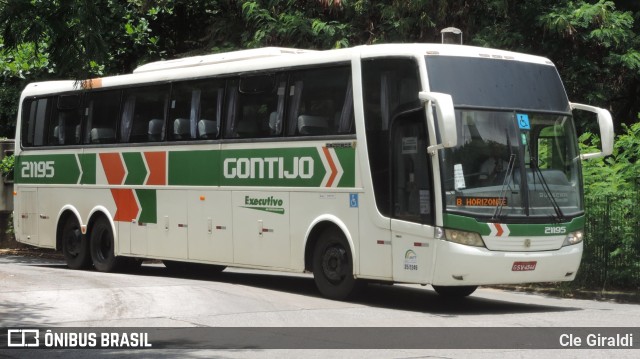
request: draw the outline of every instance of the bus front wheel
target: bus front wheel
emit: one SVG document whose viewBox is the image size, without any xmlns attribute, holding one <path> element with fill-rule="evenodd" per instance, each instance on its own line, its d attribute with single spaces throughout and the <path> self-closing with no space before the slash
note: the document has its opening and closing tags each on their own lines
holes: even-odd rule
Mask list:
<svg viewBox="0 0 640 359">
<path fill-rule="evenodd" d="M 353 260 L 349 245 L 341 232 L 333 228 L 329 228 L 323 232 L 314 249 L 313 258 L 313 273 L 315 282 L 318 289 L 322 295 L 328 298 L 336 300 L 343 300 L 348 298 L 353 295 L 356 287 L 356 280 L 353 275 Z"/>
<path fill-rule="evenodd" d="M 91 264 L 91 258 L 87 241 L 81 231 L 80 226 L 76 218 L 71 215 L 65 222 L 62 231 L 62 251 L 68 267 L 72 269 L 87 269 Z"/>
<path fill-rule="evenodd" d="M 111 226 L 108 220 L 104 217 L 101 217 L 96 220 L 91 230 L 90 237 L 90 252 L 94 267 L 99 271 L 104 272 L 109 272 L 118 270 L 123 267 L 125 258 L 116 257 L 114 251 L 114 238 Z"/>
<path fill-rule="evenodd" d="M 433 285 L 434 290 L 440 295 L 444 297 L 455 298 L 461 298 L 466 297 L 472 294 L 477 288 L 477 286 L 439 286 Z"/>
</svg>

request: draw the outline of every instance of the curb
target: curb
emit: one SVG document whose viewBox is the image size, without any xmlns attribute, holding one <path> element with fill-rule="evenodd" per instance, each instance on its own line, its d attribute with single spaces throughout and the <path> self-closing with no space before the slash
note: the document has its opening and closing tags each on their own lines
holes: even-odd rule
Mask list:
<svg viewBox="0 0 640 359">
<path fill-rule="evenodd" d="M 613 290 L 609 291 L 604 290 L 602 291 L 589 290 L 577 288 L 560 288 L 537 286 L 507 285 L 495 285 L 493 286 L 488 286 L 493 288 L 518 292 L 533 293 L 542 294 L 562 298 L 580 299 L 602 301 L 611 301 L 619 303 L 627 303 L 640 304 L 640 291 L 617 291 Z"/>
</svg>

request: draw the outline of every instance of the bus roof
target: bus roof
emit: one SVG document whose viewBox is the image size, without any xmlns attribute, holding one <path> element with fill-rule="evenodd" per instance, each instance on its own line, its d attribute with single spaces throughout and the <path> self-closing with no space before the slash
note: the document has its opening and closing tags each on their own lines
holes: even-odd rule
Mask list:
<svg viewBox="0 0 640 359">
<path fill-rule="evenodd" d="M 266 48 L 251 49 L 228 52 L 206 55 L 189 57 L 171 60 L 163 60 L 142 65 L 135 69 L 132 73 L 137 73 L 190 67 L 224 63 L 276 56 L 314 52 L 316 50 L 308 50 L 291 48 L 265 47 Z"/>
<path fill-rule="evenodd" d="M 137 67 L 132 73 L 82 81 L 52 81 L 28 84 L 22 96 L 29 96 L 60 92 L 67 92 L 87 88 L 113 87 L 175 80 L 220 75 L 249 73 L 254 71 L 286 68 L 298 66 L 311 66 L 337 62 L 347 62 L 355 58 L 365 58 L 395 56 L 449 56 L 478 57 L 522 61 L 549 65 L 553 66 L 552 62 L 543 57 L 495 49 L 460 45 L 424 43 L 420 44 L 389 44 L 363 45 L 350 48 L 317 51 L 290 48 L 270 47 L 237 51 L 154 62 Z"/>
</svg>

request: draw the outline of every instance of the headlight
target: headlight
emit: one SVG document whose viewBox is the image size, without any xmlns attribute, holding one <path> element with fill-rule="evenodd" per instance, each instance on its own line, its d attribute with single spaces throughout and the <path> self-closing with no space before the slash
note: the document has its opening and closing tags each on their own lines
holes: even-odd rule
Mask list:
<svg viewBox="0 0 640 359">
<path fill-rule="evenodd" d="M 473 232 L 469 232 L 457 230 L 449 229 L 445 229 L 446 240 L 457 243 L 465 245 L 481 247 L 486 247 L 479 233 Z"/>
<path fill-rule="evenodd" d="M 584 233 L 584 232 L 580 230 L 581 231 L 577 231 L 569 233 L 565 239 L 562 246 L 566 246 L 573 245 L 577 244 L 583 241 Z"/>
</svg>

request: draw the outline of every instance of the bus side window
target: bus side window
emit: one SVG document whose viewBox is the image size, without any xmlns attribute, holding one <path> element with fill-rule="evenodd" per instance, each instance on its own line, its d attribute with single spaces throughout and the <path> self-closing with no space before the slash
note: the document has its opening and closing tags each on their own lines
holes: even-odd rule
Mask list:
<svg viewBox="0 0 640 359">
<path fill-rule="evenodd" d="M 27 147 L 42 146 L 46 145 L 46 135 L 50 120 L 51 104 L 54 101 L 50 98 L 26 99 L 23 105 L 23 119 L 22 123 L 23 128 L 21 141 L 23 146 Z"/>
<path fill-rule="evenodd" d="M 203 90 L 198 116 L 196 118 L 197 123 L 196 134 L 198 139 L 216 139 L 218 136 L 222 114 L 224 94 L 224 81 L 217 81 Z"/>
<path fill-rule="evenodd" d="M 85 97 L 84 108 L 84 119 L 85 123 L 84 142 L 90 144 L 114 143 L 116 139 L 116 126 L 119 114 L 121 90 L 108 90 L 104 91 L 89 92 Z"/>
<path fill-rule="evenodd" d="M 81 121 L 80 104 L 80 96 L 76 94 L 70 95 L 61 95 L 56 98 L 56 106 L 53 110 L 53 114 L 51 118 L 51 123 L 49 127 L 49 145 L 74 145 L 80 143 L 80 125 Z"/>
<path fill-rule="evenodd" d="M 216 139 L 218 136 L 220 121 L 222 114 L 222 103 L 224 96 L 224 80 L 209 79 L 211 80 L 205 80 L 191 81 L 174 84 L 171 96 L 169 108 L 169 139 L 177 141 L 201 139 Z"/>
<path fill-rule="evenodd" d="M 158 142 L 164 140 L 165 115 L 168 102 L 168 86 L 163 85 L 159 86 L 150 86 L 125 90 L 124 95 L 124 102 L 122 111 L 120 133 L 120 142 L 129 142 L 133 143 L 148 142 Z"/>
<path fill-rule="evenodd" d="M 286 82 L 283 75 L 262 74 L 253 76 L 243 77 L 237 82 L 237 87 L 234 85 L 230 86 L 230 97 L 228 109 L 226 138 L 259 138 L 280 136 L 282 132 L 282 120 L 284 112 L 284 106 Z"/>
<path fill-rule="evenodd" d="M 351 87 L 350 69 L 347 65 L 339 67 L 302 70 L 292 73 L 288 92 L 289 98 L 289 109 L 287 135 L 292 136 L 306 136 L 329 135 L 353 133 L 353 103 Z"/>
</svg>

